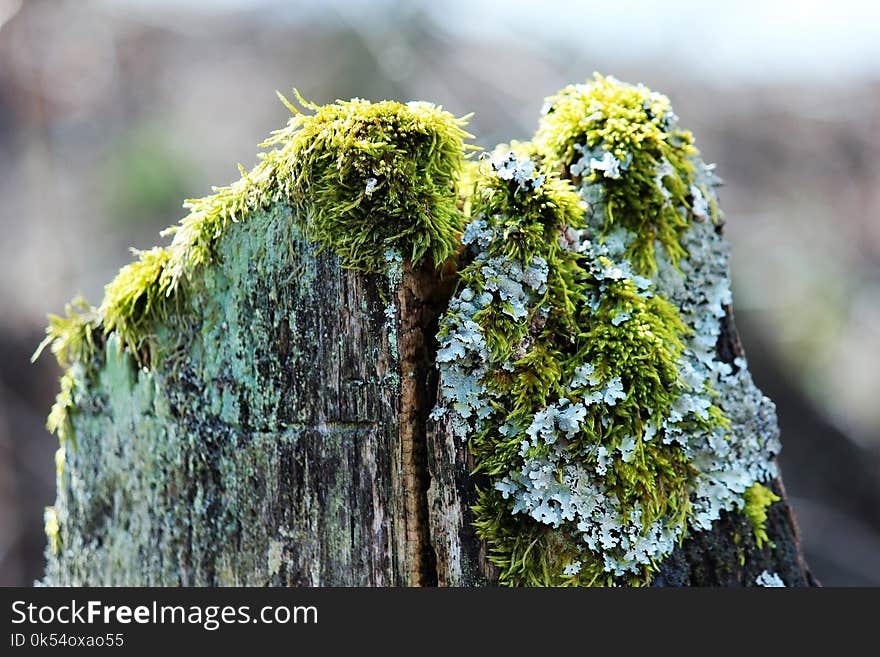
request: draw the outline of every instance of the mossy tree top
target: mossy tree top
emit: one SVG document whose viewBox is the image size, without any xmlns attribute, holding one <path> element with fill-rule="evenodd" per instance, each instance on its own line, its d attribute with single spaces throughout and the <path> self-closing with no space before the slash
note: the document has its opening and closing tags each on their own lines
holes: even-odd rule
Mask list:
<svg viewBox="0 0 880 657">
<path fill-rule="evenodd" d="M 293 204 L 308 236 L 336 252 L 345 267 L 376 271 L 384 268 L 386 251 L 397 250 L 415 264 L 426 258 L 439 265 L 455 253 L 462 224 L 457 187 L 463 164 L 473 147 L 464 142 L 472 136 L 463 130 L 468 117 L 458 118 L 430 103 L 385 101 L 374 103 L 359 98 L 319 107 L 297 96 L 306 113 L 278 94 L 293 114 L 287 125 L 261 144 L 260 162 L 249 173 L 239 165 L 241 179 L 227 186 L 214 188 L 213 195 L 184 202 L 190 214 L 162 234 L 174 236 L 170 246 L 135 252 L 139 259 L 123 268 L 106 287 L 103 302 L 95 309 L 79 298 L 66 307 L 66 317 L 52 316 L 42 348 L 48 345 L 64 368 L 75 362 L 87 362 L 94 350 L 96 335 L 115 332 L 137 358 L 140 354 L 153 322 L 165 315 L 199 268 L 211 262 L 217 244 L 229 222 L 245 220 L 250 212 L 278 201 Z"/>
</svg>

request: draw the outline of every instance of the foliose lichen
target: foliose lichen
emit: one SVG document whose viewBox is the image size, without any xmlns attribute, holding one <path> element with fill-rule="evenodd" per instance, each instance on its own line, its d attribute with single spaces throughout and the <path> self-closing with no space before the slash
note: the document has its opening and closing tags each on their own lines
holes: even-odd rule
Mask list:
<svg viewBox="0 0 880 657">
<path fill-rule="evenodd" d="M 771 573 L 765 570 L 755 579 L 755 585 L 761 587 L 785 587 L 786 585 L 777 573 Z"/>
<path fill-rule="evenodd" d="M 723 511 L 749 506 L 759 540 L 770 499 L 755 485 L 776 475 L 772 457 L 779 449 L 773 405 L 754 386 L 742 359 L 727 363 L 716 354 L 721 320 L 730 301 L 726 244 L 717 230 L 716 177 L 699 159 L 689 134 L 679 130 L 666 97 L 598 75 L 594 83 L 570 87 L 552 99 L 533 143 L 497 150 L 477 181 L 472 216 L 463 236 L 468 260 L 439 331 L 440 399 L 433 417 L 446 417 L 452 430 L 469 445 L 477 467 L 491 482 L 474 507 L 476 531 L 487 542 L 503 583 L 517 585 L 648 584 L 657 565 L 690 532 L 709 528 Z"/>
</svg>

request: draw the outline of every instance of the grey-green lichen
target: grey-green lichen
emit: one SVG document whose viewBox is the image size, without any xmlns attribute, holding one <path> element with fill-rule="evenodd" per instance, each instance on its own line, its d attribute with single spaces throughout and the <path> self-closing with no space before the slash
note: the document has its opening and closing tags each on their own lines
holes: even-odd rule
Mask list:
<svg viewBox="0 0 880 657">
<path fill-rule="evenodd" d="M 755 580 L 755 585 L 759 587 L 785 587 L 786 585 L 777 573 L 771 573 L 764 569 Z"/>
<path fill-rule="evenodd" d="M 687 533 L 709 528 L 722 511 L 747 507 L 760 542 L 768 497 L 755 498 L 756 483 L 776 476 L 772 457 L 779 448 L 773 406 L 753 385 L 743 362 L 726 363 L 716 353 L 721 319 L 730 300 L 726 245 L 716 229 L 715 177 L 699 159 L 689 134 L 681 130 L 665 96 L 599 76 L 591 83 L 567 88 L 551 100 L 533 142 L 498 150 L 477 184 L 472 218 L 463 236 L 470 258 L 440 328 L 441 398 L 434 417 L 447 416 L 452 430 L 468 441 L 477 466 L 491 481 L 474 508 L 477 532 L 487 543 L 503 584 L 525 585 L 643 584 Z"/>
</svg>

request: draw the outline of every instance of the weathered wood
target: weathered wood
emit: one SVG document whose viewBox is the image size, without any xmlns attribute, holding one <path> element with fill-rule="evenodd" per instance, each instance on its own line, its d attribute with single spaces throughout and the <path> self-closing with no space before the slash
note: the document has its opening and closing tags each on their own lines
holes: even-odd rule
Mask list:
<svg viewBox="0 0 880 657">
<path fill-rule="evenodd" d="M 63 548 L 48 560 L 47 584 L 108 585 L 388 585 L 431 584 L 434 578 L 425 515 L 424 423 L 426 396 L 421 386 L 428 364 L 424 328 L 434 311 L 419 298 L 429 286 L 429 273 L 405 271 L 399 279 L 341 269 L 338 258 L 301 238 L 289 208 L 280 206 L 232 226 L 222 240 L 217 263 L 206 269 L 180 321 L 163 329 L 184 336 L 156 370 L 139 369 L 111 338 L 98 379 L 87 387 L 73 420 L 78 446 L 68 446 L 57 502 Z"/>
<path fill-rule="evenodd" d="M 200 294 L 190 300 L 191 312 L 168 330 L 187 336 L 155 371 L 141 369 L 110 340 L 99 379 L 79 401 L 80 413 L 73 418 L 78 446 L 68 448 L 56 507 L 62 520 L 63 548 L 49 559 L 45 583 L 83 585 L 486 585 L 496 580 L 484 546 L 473 534 L 471 510 L 476 486 L 488 485 L 472 472 L 466 447 L 440 422 L 426 419 L 436 397 L 433 333 L 453 278 L 442 278 L 428 266 L 389 277 L 343 270 L 336 257 L 301 238 L 289 208 L 279 207 L 233 226 L 221 244 L 219 261 L 205 271 Z M 777 572 L 792 584 L 813 582 L 801 556 L 794 523 L 779 480 L 774 489 L 784 500 L 771 506 L 768 534 L 771 542 L 758 550 L 741 512 L 727 513 L 712 531 L 692 535 L 660 568 L 657 585 L 729 585 L 749 583 L 763 570 Z M 718 357 L 731 363 L 742 351 L 730 311 L 722 323 Z"/>
<path fill-rule="evenodd" d="M 471 507 L 476 501 L 476 487 L 490 485 L 480 475 L 472 475 L 473 461 L 469 457 L 467 446 L 456 439 L 449 427 L 448 417 L 437 422 L 431 421 L 427 432 L 428 466 L 431 482 L 428 492 L 428 500 L 431 543 L 436 557 L 437 580 L 440 586 L 479 586 L 494 582 L 497 576 L 494 568 L 486 558 L 486 545 L 475 536 Z"/>
</svg>

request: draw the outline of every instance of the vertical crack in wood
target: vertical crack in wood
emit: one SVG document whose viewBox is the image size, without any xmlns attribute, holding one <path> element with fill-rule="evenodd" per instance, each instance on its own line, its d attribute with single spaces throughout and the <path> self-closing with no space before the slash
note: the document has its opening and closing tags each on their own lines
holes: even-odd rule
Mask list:
<svg viewBox="0 0 880 657">
<path fill-rule="evenodd" d="M 398 534 L 398 539 L 405 562 L 403 583 L 410 586 L 433 586 L 437 584 L 436 561 L 430 539 L 428 503 L 429 472 L 428 474 L 426 426 L 434 401 L 428 383 L 432 378 L 436 348 L 434 332 L 437 317 L 446 304 L 451 293 L 452 277 L 443 275 L 428 262 L 415 269 L 407 262 L 397 294 L 399 335 L 398 340 L 401 371 L 399 425 L 399 482 L 396 490 L 402 490 L 404 523 Z"/>
</svg>

